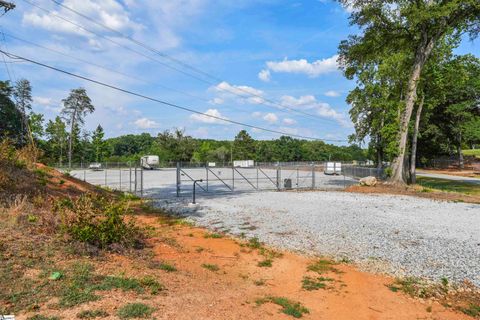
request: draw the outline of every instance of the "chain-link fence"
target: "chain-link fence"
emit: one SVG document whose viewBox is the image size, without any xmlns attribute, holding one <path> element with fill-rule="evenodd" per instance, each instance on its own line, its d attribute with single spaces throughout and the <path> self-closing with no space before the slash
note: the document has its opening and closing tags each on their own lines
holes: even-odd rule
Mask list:
<svg viewBox="0 0 480 320">
<path fill-rule="evenodd" d="M 233 193 L 275 190 L 279 191 L 298 190 L 334 190 L 343 189 L 351 185 L 356 184 L 358 179 L 367 176 L 374 176 L 378 179 L 385 179 L 384 169 L 360 166 L 350 163 L 330 162 L 327 166 L 327 162 L 260 163 L 247 167 L 237 167 L 230 165 L 179 163 L 169 163 L 168 165 L 149 170 L 142 167 L 138 162 L 116 163 L 96 163 L 86 166 L 81 164 L 72 166 L 71 168 L 59 167 L 63 171 L 78 179 L 100 186 L 115 190 L 119 190 L 151 198 L 165 199 L 179 197 L 190 197 L 194 191 L 199 195 L 210 196 Z"/>
</svg>

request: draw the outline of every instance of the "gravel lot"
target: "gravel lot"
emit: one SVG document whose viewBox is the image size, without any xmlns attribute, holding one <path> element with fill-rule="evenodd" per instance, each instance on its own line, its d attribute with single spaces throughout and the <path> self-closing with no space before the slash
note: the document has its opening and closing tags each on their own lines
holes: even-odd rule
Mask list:
<svg viewBox="0 0 480 320">
<path fill-rule="evenodd" d="M 247 237 L 256 237 L 272 246 L 312 254 L 325 255 L 340 259 L 345 258 L 351 259 L 366 269 L 397 275 L 413 275 L 437 280 L 444 277 L 457 282 L 467 279 L 480 287 L 480 205 L 442 202 L 405 196 L 371 195 L 336 192 L 261 192 L 199 199 L 199 207 L 193 208 L 184 203 L 162 201 L 158 202 L 158 206 L 167 207 L 181 215 L 187 216 L 199 225 L 237 235 L 243 234 Z"/>
</svg>

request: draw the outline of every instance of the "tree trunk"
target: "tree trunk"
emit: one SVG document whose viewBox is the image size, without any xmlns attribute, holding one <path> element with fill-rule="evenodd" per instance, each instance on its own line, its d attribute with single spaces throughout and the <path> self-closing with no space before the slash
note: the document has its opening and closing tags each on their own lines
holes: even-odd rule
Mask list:
<svg viewBox="0 0 480 320">
<path fill-rule="evenodd" d="M 428 40 L 424 33 L 422 42 L 419 46 L 416 51 L 415 59 L 412 71 L 409 78 L 405 102 L 405 109 L 402 113 L 402 116 L 400 120 L 400 135 L 398 149 L 399 147 L 398 155 L 393 162 L 392 167 L 392 175 L 390 179 L 390 183 L 404 185 L 407 181 L 407 171 L 405 167 L 406 161 L 406 151 L 409 125 L 417 95 L 417 89 L 423 67 L 427 59 L 431 54 L 434 44 L 434 39 Z"/>
<path fill-rule="evenodd" d="M 68 158 L 68 163 L 69 169 L 71 169 L 72 151 L 73 137 L 73 133 L 75 125 L 76 117 L 76 112 L 75 110 L 72 116 L 71 127 L 69 139 L 69 143 Z"/>
<path fill-rule="evenodd" d="M 411 154 L 410 169 L 410 173 L 411 183 L 414 184 L 416 183 L 416 162 L 417 144 L 419 128 L 420 120 L 424 102 L 424 96 L 422 96 L 422 98 L 419 104 L 417 109 L 414 130 L 412 139 Z"/>
</svg>

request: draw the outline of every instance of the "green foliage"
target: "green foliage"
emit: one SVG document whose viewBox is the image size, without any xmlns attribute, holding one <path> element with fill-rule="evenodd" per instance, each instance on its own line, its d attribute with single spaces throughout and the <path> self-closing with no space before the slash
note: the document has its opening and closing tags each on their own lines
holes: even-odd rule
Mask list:
<svg viewBox="0 0 480 320">
<path fill-rule="evenodd" d="M 60 320 L 60 318 L 55 316 L 51 317 L 38 314 L 31 317 L 27 318 L 27 320 Z"/>
<path fill-rule="evenodd" d="M 325 274 L 323 273 L 333 272 L 337 273 L 341 271 L 334 267 L 335 263 L 329 260 L 321 259 L 320 259 L 315 262 L 311 264 L 307 267 L 307 270 L 315 272 L 319 274 Z"/>
<path fill-rule="evenodd" d="M 223 238 L 223 235 L 218 233 L 205 233 L 204 236 L 204 238 L 211 238 L 216 239 Z"/>
<path fill-rule="evenodd" d="M 117 315 L 120 319 L 145 318 L 149 317 L 152 313 L 153 313 L 155 309 L 149 306 L 142 303 L 131 303 L 124 306 L 123 306 L 118 310 Z"/>
<path fill-rule="evenodd" d="M 330 282 L 335 280 L 334 279 L 325 277 L 320 277 L 314 278 L 306 276 L 305 276 L 302 281 L 302 288 L 308 291 L 310 291 L 327 288 L 327 286 L 326 282 Z"/>
<path fill-rule="evenodd" d="M 274 262 L 270 259 L 264 259 L 266 260 L 259 261 L 257 265 L 259 267 L 272 267 L 272 262 Z"/>
<path fill-rule="evenodd" d="M 480 189 L 478 184 L 460 181 L 440 179 L 436 178 L 424 177 L 417 177 L 417 183 L 425 188 L 447 192 L 451 192 L 470 195 L 480 195 Z"/>
<path fill-rule="evenodd" d="M 480 305 L 472 304 L 471 303 L 468 307 L 464 307 L 459 309 L 463 313 L 472 317 L 479 317 L 480 315 Z"/>
<path fill-rule="evenodd" d="M 123 216 L 130 212 L 127 203 L 115 200 L 109 201 L 95 194 L 85 194 L 72 202 L 71 207 L 65 206 L 59 208 L 63 214 L 62 227 L 66 233 L 76 240 L 94 245 L 100 248 L 106 248 L 110 245 L 115 244 L 119 244 L 125 247 L 138 247 L 142 245 L 143 239 L 143 233 L 135 224 L 132 220 L 126 222 Z"/>
<path fill-rule="evenodd" d="M 257 305 L 261 305 L 267 303 L 273 303 L 278 305 L 282 307 L 282 312 L 287 315 L 289 315 L 295 318 L 301 318 L 304 314 L 308 314 L 309 310 L 300 303 L 299 302 L 295 302 L 284 297 L 267 296 L 267 297 L 261 299 L 257 299 L 256 302 Z"/>
<path fill-rule="evenodd" d="M 158 268 L 167 272 L 173 272 L 177 271 L 176 267 L 173 265 L 166 263 L 160 263 L 158 267 Z"/>
</svg>

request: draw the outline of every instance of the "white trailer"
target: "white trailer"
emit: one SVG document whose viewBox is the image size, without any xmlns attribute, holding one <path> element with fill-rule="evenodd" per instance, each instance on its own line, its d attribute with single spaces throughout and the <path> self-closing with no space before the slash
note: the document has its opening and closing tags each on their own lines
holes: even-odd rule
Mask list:
<svg viewBox="0 0 480 320">
<path fill-rule="evenodd" d="M 148 170 L 152 170 L 159 167 L 159 157 L 155 155 L 149 155 L 141 157 L 140 163 L 143 168 Z"/>
<path fill-rule="evenodd" d="M 236 160 L 233 162 L 233 166 L 236 167 L 240 167 L 245 168 L 254 167 L 254 160 Z"/>
<path fill-rule="evenodd" d="M 340 162 L 327 162 L 325 165 L 324 170 L 324 174 L 327 175 L 341 175 L 342 173 L 342 163 Z"/>
</svg>

